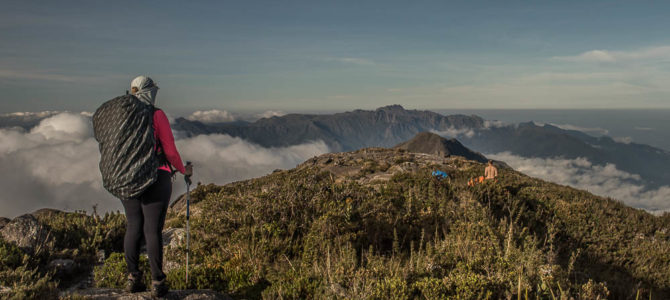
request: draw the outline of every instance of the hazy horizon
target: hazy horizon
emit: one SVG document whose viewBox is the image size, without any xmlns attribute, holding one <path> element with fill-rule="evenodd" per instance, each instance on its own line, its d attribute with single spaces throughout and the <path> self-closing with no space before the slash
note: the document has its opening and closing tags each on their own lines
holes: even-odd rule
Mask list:
<svg viewBox="0 0 670 300">
<path fill-rule="evenodd" d="M 233 111 L 260 110 L 310 110 L 371 109 L 390 103 L 398 103 L 408 108 L 426 109 L 457 106 L 464 109 L 554 109 L 670 108 L 670 68 L 670 38 L 666 32 L 670 22 L 665 13 L 670 3 L 644 3 L 624 1 L 552 1 L 532 4 L 491 1 L 456 2 L 428 1 L 418 4 L 390 1 L 316 3 L 312 1 L 202 2 L 162 1 L 160 5 L 125 1 L 106 2 L 76 1 L 66 3 L 18 1 L 5 3 L 0 15 L 0 88 L 3 92 L 0 112 L 48 110 L 92 111 L 103 101 L 124 93 L 133 77 L 143 74 L 152 76 L 160 87 L 159 102 L 168 111 L 202 110 L 216 106 Z"/>
</svg>

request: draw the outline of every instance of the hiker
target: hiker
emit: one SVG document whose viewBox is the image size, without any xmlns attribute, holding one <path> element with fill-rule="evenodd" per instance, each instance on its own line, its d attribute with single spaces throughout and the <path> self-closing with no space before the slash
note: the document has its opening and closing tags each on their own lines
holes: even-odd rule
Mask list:
<svg viewBox="0 0 670 300">
<path fill-rule="evenodd" d="M 162 232 L 172 189 L 173 167 L 181 173 L 188 176 L 192 175 L 192 166 L 185 167 L 176 148 L 169 122 L 164 112 L 154 106 L 158 87 L 150 77 L 138 76 L 131 83 L 131 95 L 121 96 L 104 103 L 93 116 L 93 122 L 96 139 L 100 143 L 101 159 L 100 167 L 106 189 L 121 199 L 125 212 L 127 223 L 124 244 L 125 259 L 127 264 L 128 280 L 125 291 L 133 293 L 144 291 L 146 287 L 139 266 L 140 242 L 145 239 L 147 252 L 151 269 L 152 293 L 153 297 L 163 297 L 168 291 L 166 276 L 162 270 L 163 260 L 163 249 Z"/>
<path fill-rule="evenodd" d="M 490 179 L 494 179 L 498 176 L 497 169 L 493 164 L 491 159 L 490 161 L 489 159 L 487 167 L 485 169 L 485 177 L 487 180 Z"/>
</svg>

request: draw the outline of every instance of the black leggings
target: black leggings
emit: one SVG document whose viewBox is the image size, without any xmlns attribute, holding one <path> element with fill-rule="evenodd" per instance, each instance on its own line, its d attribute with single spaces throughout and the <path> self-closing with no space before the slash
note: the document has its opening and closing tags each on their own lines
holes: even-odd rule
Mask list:
<svg viewBox="0 0 670 300">
<path fill-rule="evenodd" d="M 141 275 L 138 264 L 139 260 L 140 248 L 142 238 L 145 238 L 147 251 L 153 280 L 160 281 L 166 277 L 162 270 L 163 254 L 163 249 L 162 232 L 172 189 L 171 176 L 169 172 L 159 169 L 157 181 L 154 183 L 142 194 L 138 198 L 121 201 L 124 207 L 127 220 L 126 232 L 124 241 L 125 259 L 127 264 L 128 272 L 134 276 Z"/>
</svg>

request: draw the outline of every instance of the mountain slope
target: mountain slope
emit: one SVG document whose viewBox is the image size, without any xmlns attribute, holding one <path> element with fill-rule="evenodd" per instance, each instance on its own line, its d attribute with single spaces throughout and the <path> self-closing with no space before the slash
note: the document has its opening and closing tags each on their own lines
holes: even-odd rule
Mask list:
<svg viewBox="0 0 670 300">
<path fill-rule="evenodd" d="M 373 111 L 357 110 L 349 112 L 324 115 L 290 114 L 280 117 L 264 118 L 247 125 L 224 124 L 208 125 L 180 118 L 176 120 L 175 128 L 185 131 L 193 135 L 213 133 L 223 133 L 238 137 L 266 147 L 288 146 L 315 140 L 323 140 L 333 151 L 345 151 L 358 149 L 367 146 L 377 146 L 390 147 L 407 140 L 417 133 L 434 129 L 441 130 L 467 128 L 479 128 L 483 126 L 483 119 L 473 116 L 456 115 L 452 116 L 445 116 L 429 111 L 406 110 L 397 104 L 379 108 Z"/>
<path fill-rule="evenodd" d="M 349 151 L 366 147 L 390 147 L 410 139 L 419 132 L 434 132 L 444 136 L 456 137 L 467 147 L 480 153 L 497 153 L 506 152 L 525 157 L 553 158 L 558 157 L 572 159 L 585 158 L 595 164 L 602 165 L 609 163 L 616 165 L 618 169 L 640 176 L 650 188 L 655 188 L 670 184 L 670 172 L 666 172 L 666 166 L 670 165 L 670 153 L 653 147 L 632 143 L 628 144 L 618 143 L 607 137 L 596 138 L 576 131 L 565 130 L 549 125 L 539 126 L 531 122 L 504 126 L 491 126 L 483 119 L 477 116 L 454 115 L 446 116 L 430 111 L 406 110 L 397 104 L 379 108 L 373 111 L 358 110 L 328 115 L 315 115 L 291 114 L 280 117 L 265 118 L 249 124 L 205 124 L 180 118 L 176 120 L 175 128 L 183 131 L 190 135 L 220 133 L 235 136 L 266 147 L 287 146 L 318 140 L 324 141 L 332 151 Z"/>
<path fill-rule="evenodd" d="M 464 146 L 457 139 L 446 139 L 436 134 L 428 132 L 420 132 L 415 137 L 410 140 L 397 145 L 393 148 L 408 150 L 410 152 L 414 152 L 438 155 L 439 156 L 449 156 L 454 155 L 463 157 L 467 159 L 477 161 L 482 163 L 487 162 L 487 158 L 479 153 L 474 152 Z"/>
<path fill-rule="evenodd" d="M 404 299 L 493 299 L 521 297 L 540 298 L 611 299 L 668 299 L 670 294 L 670 214 L 657 216 L 585 192 L 535 179 L 509 169 L 499 168 L 499 179 L 470 187 L 466 183 L 468 179 L 483 173 L 484 164 L 459 157 L 408 152 L 402 149 L 367 148 L 352 152 L 325 154 L 308 160 L 291 170 L 278 170 L 266 176 L 224 185 L 200 185 L 192 191 L 191 220 L 190 282 L 185 282 L 185 214 L 183 205 L 175 204 L 169 210 L 166 225 L 165 269 L 173 289 L 213 289 L 241 299 L 277 298 Z M 126 277 L 121 243 L 126 219 L 118 213 L 103 216 L 42 210 L 13 220 L 3 228 L 0 240 L 0 298 L 16 293 L 24 298 L 55 299 L 59 289 L 75 286 L 93 269 L 101 254 L 106 257 L 103 265 L 95 266 L 93 283 L 100 287 L 121 287 Z M 25 238 L 4 234 L 21 224 L 31 225 L 24 231 L 31 246 L 18 247 L 14 242 Z M 450 175 L 445 180 L 430 176 L 437 169 Z M 142 270 L 148 275 L 148 261 L 141 260 Z"/>
<path fill-rule="evenodd" d="M 466 183 L 467 179 L 483 173 L 484 164 L 459 158 L 407 152 L 400 149 L 367 148 L 355 152 L 326 154 L 309 160 L 291 170 L 277 171 L 264 177 L 232 183 L 224 186 L 204 185 L 192 191 L 192 256 L 195 270 L 204 274 L 219 274 L 240 279 L 230 294 L 248 298 L 390 298 L 507 298 L 528 294 L 531 298 L 572 297 L 579 299 L 634 299 L 638 291 L 643 298 L 666 299 L 670 292 L 670 215 L 659 217 L 585 192 L 531 178 L 512 170 L 502 169 L 498 181 L 470 187 Z M 167 224 L 173 227 L 184 226 L 184 212 L 175 206 L 169 213 Z M 449 179 L 439 180 L 429 175 L 434 169 L 449 173 Z M 175 259 L 184 253 L 167 253 Z"/>
</svg>

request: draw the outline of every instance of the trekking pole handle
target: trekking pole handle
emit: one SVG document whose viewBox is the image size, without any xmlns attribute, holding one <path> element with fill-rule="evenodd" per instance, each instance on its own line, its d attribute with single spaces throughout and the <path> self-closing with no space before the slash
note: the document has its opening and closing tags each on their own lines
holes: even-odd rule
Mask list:
<svg viewBox="0 0 670 300">
<path fill-rule="evenodd" d="M 192 174 L 188 175 L 184 175 L 184 178 L 186 182 L 186 184 L 190 186 L 192 182 L 190 178 L 191 178 Z M 189 167 L 193 168 L 192 167 L 192 165 L 190 161 L 187 161 L 186 164 L 187 169 Z"/>
</svg>

